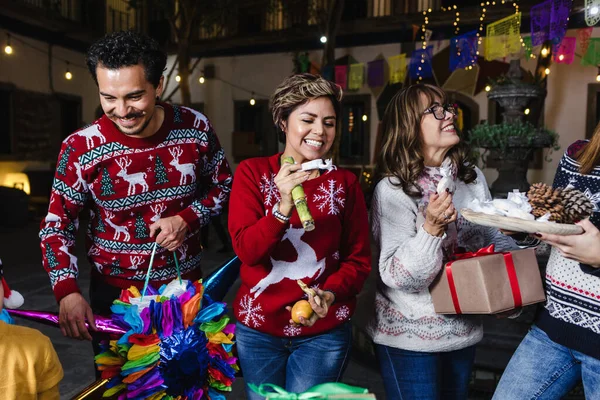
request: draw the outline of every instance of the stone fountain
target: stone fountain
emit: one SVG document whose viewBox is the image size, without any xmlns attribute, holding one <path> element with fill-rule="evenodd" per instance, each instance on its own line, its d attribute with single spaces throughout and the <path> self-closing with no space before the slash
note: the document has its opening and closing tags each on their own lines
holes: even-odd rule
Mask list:
<svg viewBox="0 0 600 400">
<path fill-rule="evenodd" d="M 530 185 L 527 180 L 528 165 L 535 150 L 551 146 L 552 138 L 546 133 L 535 131 L 529 138 L 517 137 L 509 137 L 507 149 L 488 148 L 493 151 L 492 156 L 499 161 L 499 176 L 492 184 L 491 189 L 493 197 L 506 197 L 507 193 L 515 189 L 522 191 L 527 191 Z M 508 83 L 495 85 L 488 94 L 488 98 L 497 102 L 503 109 L 502 116 L 504 124 L 524 123 L 525 117 L 524 109 L 534 101 L 544 99 L 546 95 L 546 89 L 536 84 L 523 82 L 519 59 L 511 61 L 509 69 L 506 75 Z"/>
</svg>

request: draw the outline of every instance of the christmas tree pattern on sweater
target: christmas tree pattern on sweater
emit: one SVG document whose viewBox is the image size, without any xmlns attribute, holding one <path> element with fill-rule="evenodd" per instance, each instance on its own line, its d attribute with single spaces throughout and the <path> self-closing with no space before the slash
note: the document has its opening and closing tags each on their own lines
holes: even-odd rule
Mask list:
<svg viewBox="0 0 600 400">
<path fill-rule="evenodd" d="M 203 114 L 191 109 L 160 103 L 166 113 L 163 125 L 154 136 L 144 139 L 135 139 L 120 133 L 106 115 L 65 139 L 60 151 L 50 201 L 49 211 L 41 226 L 40 236 L 44 267 L 48 273 L 57 300 L 80 289 L 77 287 L 78 265 L 73 253 L 79 213 L 85 209 L 89 209 L 90 219 L 88 227 L 87 251 L 90 264 L 111 283 L 128 287 L 128 281 L 141 281 L 147 268 L 154 241 L 149 235 L 151 224 L 164 217 L 181 216 L 190 228 L 184 243 L 187 249 L 179 264 L 183 274 L 198 267 L 201 258 L 199 228 L 209 222 L 211 216 L 221 212 L 223 204 L 228 201 L 232 178 L 227 160 L 209 121 Z M 168 263 L 174 256 L 159 246 L 150 279 L 154 281 L 170 280 L 176 276 L 175 266 Z"/>
</svg>

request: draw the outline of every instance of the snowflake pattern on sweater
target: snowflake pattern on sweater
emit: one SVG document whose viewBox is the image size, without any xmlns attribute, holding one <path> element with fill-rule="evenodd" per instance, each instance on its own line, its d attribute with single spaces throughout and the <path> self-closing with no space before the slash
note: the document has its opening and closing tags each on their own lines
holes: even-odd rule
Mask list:
<svg viewBox="0 0 600 400">
<path fill-rule="evenodd" d="M 238 321 L 251 328 L 279 337 L 312 335 L 329 330 L 348 320 L 353 314 L 358 294 L 370 270 L 370 250 L 367 213 L 363 195 L 356 177 L 347 170 L 333 168 L 322 172 L 320 176 L 302 183 L 309 207 L 315 222 L 315 230 L 308 232 L 304 230 L 295 209 L 292 213 L 290 224 L 283 224 L 272 215 L 273 205 L 282 198 L 273 180 L 280 168 L 279 161 L 281 154 L 270 157 L 245 160 L 238 166 L 232 191 L 229 220 L 229 227 L 234 249 L 242 262 L 240 274 L 242 283 L 234 304 L 234 312 Z M 295 327 L 289 324 L 290 314 L 285 308 L 304 298 L 305 294 L 295 282 L 299 279 L 312 288 L 332 291 L 335 295 L 335 301 L 325 318 L 319 320 L 311 327 Z"/>
<path fill-rule="evenodd" d="M 228 199 L 232 178 L 225 155 L 207 118 L 193 109 L 160 103 L 164 111 L 164 122 L 158 131 L 149 138 L 132 138 L 122 134 L 106 116 L 67 137 L 63 143 L 52 188 L 48 213 L 41 225 L 40 235 L 44 266 L 50 277 L 51 285 L 58 300 L 73 292 L 79 291 L 76 281 L 78 274 L 77 258 L 73 255 L 79 214 L 86 206 L 91 214 L 87 232 L 87 252 L 90 263 L 107 283 L 122 287 L 143 283 L 154 241 L 149 235 L 149 226 L 161 218 L 180 215 L 190 228 L 184 243 L 185 251 L 179 253 L 182 274 L 198 269 L 201 256 L 199 228 L 210 221 L 210 216 L 220 213 L 223 205 Z M 169 280 L 176 276 L 171 254 L 159 247 L 150 279 L 157 282 Z"/>
</svg>

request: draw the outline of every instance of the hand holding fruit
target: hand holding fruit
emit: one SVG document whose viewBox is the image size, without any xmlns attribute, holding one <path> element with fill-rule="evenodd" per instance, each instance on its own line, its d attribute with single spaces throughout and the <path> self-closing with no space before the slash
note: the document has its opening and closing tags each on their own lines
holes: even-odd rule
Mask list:
<svg viewBox="0 0 600 400">
<path fill-rule="evenodd" d="M 334 302 L 335 298 L 334 294 L 331 292 L 318 289 L 316 291 L 307 287 L 302 281 L 298 281 L 298 283 L 302 289 L 308 296 L 308 300 L 301 300 L 295 303 L 293 307 L 286 307 L 287 310 L 291 312 L 292 316 L 290 322 L 297 325 L 311 326 L 320 318 L 325 318 L 332 303 Z"/>
</svg>

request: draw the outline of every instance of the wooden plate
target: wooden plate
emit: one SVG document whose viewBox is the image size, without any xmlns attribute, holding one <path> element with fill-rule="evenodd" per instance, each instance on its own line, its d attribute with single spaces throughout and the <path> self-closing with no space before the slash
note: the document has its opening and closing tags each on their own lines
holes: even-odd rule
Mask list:
<svg viewBox="0 0 600 400">
<path fill-rule="evenodd" d="M 583 233 L 583 229 L 578 225 L 524 220 L 518 218 L 487 214 L 473 211 L 469 209 L 462 209 L 461 214 L 465 219 L 475 224 L 497 228 L 506 230 L 519 232 L 534 233 L 538 232 L 543 233 L 563 235 L 574 235 Z"/>
</svg>

